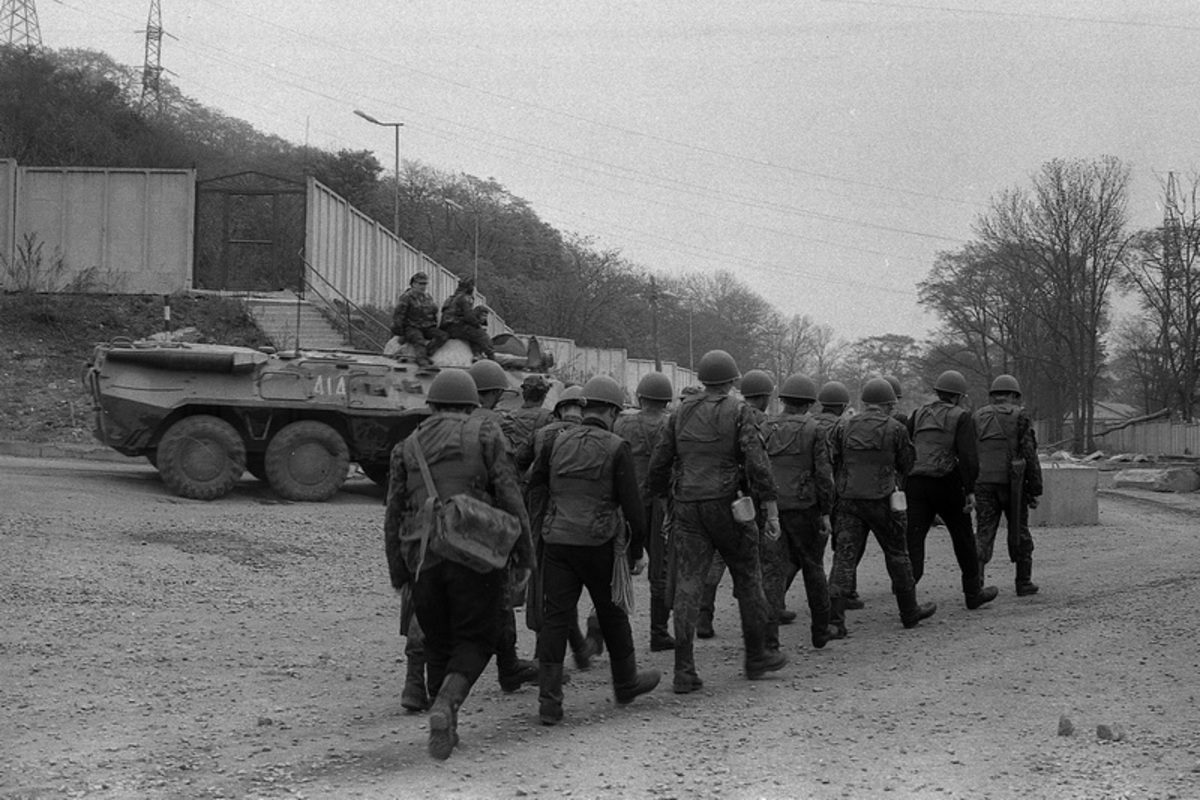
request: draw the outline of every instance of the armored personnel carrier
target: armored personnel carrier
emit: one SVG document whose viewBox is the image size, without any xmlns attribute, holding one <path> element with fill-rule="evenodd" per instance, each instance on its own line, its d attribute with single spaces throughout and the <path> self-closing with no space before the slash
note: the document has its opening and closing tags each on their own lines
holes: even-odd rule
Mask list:
<svg viewBox="0 0 1200 800">
<path fill-rule="evenodd" d="M 228 494 L 247 470 L 287 500 L 325 501 L 338 491 L 347 477 L 349 463 L 357 463 L 365 475 L 382 486 L 386 483 L 391 449 L 428 415 L 424 393 L 440 369 L 460 369 L 470 364 L 469 352 L 460 366 L 419 367 L 413 358 L 358 352 L 304 350 L 278 353 L 231 346 L 169 342 L 120 340 L 97 345 L 83 375 L 95 410 L 94 435 L 99 441 L 128 456 L 148 458 L 172 493 L 189 498 L 211 500 Z M 514 390 L 529 372 L 506 367 Z"/>
</svg>

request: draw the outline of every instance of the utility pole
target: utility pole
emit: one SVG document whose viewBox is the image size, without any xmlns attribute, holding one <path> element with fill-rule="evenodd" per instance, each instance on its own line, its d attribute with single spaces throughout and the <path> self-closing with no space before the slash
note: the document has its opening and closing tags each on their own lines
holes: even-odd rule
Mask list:
<svg viewBox="0 0 1200 800">
<path fill-rule="evenodd" d="M 161 65 L 161 44 L 163 33 L 160 0 L 151 0 L 146 28 L 145 55 L 142 79 L 142 91 L 140 101 L 140 110 L 144 116 L 158 116 L 162 110 L 161 75 L 163 69 Z"/>
<path fill-rule="evenodd" d="M 662 366 L 660 358 L 658 340 L 659 290 L 654 276 L 652 274 L 649 281 L 650 286 L 649 301 L 652 312 L 652 345 L 655 368 L 656 372 L 662 372 Z"/>
<path fill-rule="evenodd" d="M 0 10 L 0 44 L 7 45 L 30 51 L 42 49 L 42 40 L 34 0 L 4 0 Z"/>
</svg>

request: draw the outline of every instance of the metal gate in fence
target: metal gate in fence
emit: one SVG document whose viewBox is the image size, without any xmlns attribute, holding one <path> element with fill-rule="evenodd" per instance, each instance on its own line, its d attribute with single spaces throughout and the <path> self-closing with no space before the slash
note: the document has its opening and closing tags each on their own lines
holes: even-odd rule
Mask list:
<svg viewBox="0 0 1200 800">
<path fill-rule="evenodd" d="M 278 291 L 287 289 L 303 293 L 304 266 L 302 255 L 305 239 L 306 185 L 258 172 L 242 172 L 197 183 L 196 209 L 194 286 L 200 289 L 238 291 Z"/>
</svg>

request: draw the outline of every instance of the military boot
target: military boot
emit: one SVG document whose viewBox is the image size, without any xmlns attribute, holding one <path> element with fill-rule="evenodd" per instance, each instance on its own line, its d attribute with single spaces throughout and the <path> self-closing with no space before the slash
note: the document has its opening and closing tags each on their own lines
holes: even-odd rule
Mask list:
<svg viewBox="0 0 1200 800">
<path fill-rule="evenodd" d="M 830 640 L 844 638 L 844 633 L 839 635 L 837 630 L 830 625 L 831 608 L 814 610 L 812 613 L 811 638 L 813 648 L 822 649 Z"/>
<path fill-rule="evenodd" d="M 663 598 L 656 599 L 652 597 L 651 602 L 650 648 L 652 652 L 660 652 L 674 649 L 675 641 L 669 632 L 667 627 L 670 613 Z"/>
<path fill-rule="evenodd" d="M 967 610 L 975 610 L 995 599 L 999 590 L 995 587 L 983 587 L 981 578 L 964 578 L 962 583 Z"/>
<path fill-rule="evenodd" d="M 779 622 L 768 621 L 766 628 L 764 642 L 764 646 L 767 651 L 776 652 L 780 651 L 779 632 Z"/>
<path fill-rule="evenodd" d="M 539 668 L 537 662 L 519 659 L 516 653 L 516 641 L 515 630 L 510 634 L 507 629 L 502 632 L 498 642 L 495 659 L 497 667 L 498 679 L 501 689 L 507 693 L 515 692 L 524 685 L 537 683 L 539 675 Z"/>
<path fill-rule="evenodd" d="M 471 688 L 471 681 L 465 674 L 454 672 L 446 673 L 445 678 L 430 710 L 428 751 L 431 756 L 439 760 L 446 760 L 451 754 L 459 739 L 457 732 L 457 713 Z"/>
<path fill-rule="evenodd" d="M 543 725 L 555 725 L 563 719 L 563 665 L 541 662 L 539 666 L 539 719 Z"/>
<path fill-rule="evenodd" d="M 1016 572 L 1015 587 L 1017 596 L 1029 596 L 1038 593 L 1039 587 L 1031 581 L 1032 569 L 1032 564 L 1031 559 L 1027 558 L 1016 562 Z"/>
<path fill-rule="evenodd" d="M 425 711 L 431 706 L 427 691 L 425 676 L 425 661 L 423 653 L 418 654 L 414 652 L 408 655 L 406 681 L 402 693 L 400 702 L 402 707 L 408 711 L 416 713 Z"/>
<path fill-rule="evenodd" d="M 839 639 L 843 639 L 847 637 L 848 633 L 845 622 L 846 598 L 843 596 L 831 597 L 830 599 L 829 620 L 829 626 L 832 630 L 834 635 L 830 638 Z"/>
<path fill-rule="evenodd" d="M 629 655 L 621 659 L 612 659 L 610 663 L 613 682 L 615 702 L 619 705 L 625 705 L 630 703 L 637 697 L 653 690 L 659 684 L 661 677 L 660 671 L 654 669 L 644 670 L 638 670 L 635 653 Z"/>
<path fill-rule="evenodd" d="M 936 612 L 937 608 L 935 603 L 918 604 L 915 588 L 896 593 L 899 610 L 903 625 L 907 630 L 916 627 L 921 621 L 930 617 Z"/>
<path fill-rule="evenodd" d="M 768 673 L 782 669 L 788 662 L 787 656 L 778 650 L 772 651 L 767 649 L 767 622 L 759 616 L 748 601 L 739 601 L 742 620 L 743 636 L 745 651 L 744 671 L 747 679 L 754 680 L 760 679 Z"/>
<path fill-rule="evenodd" d="M 704 685 L 697 673 L 694 661 L 694 647 L 695 627 L 686 624 L 676 617 L 675 624 L 674 672 L 673 693 L 684 694 L 700 690 Z"/>
</svg>

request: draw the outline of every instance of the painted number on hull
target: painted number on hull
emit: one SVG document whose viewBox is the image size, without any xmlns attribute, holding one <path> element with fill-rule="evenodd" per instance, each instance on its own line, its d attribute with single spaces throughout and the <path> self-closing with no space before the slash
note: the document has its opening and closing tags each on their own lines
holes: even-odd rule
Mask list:
<svg viewBox="0 0 1200 800">
<path fill-rule="evenodd" d="M 347 393 L 345 376 L 327 376 L 317 375 L 315 379 L 313 390 L 313 395 L 332 395 L 345 396 Z"/>
</svg>

